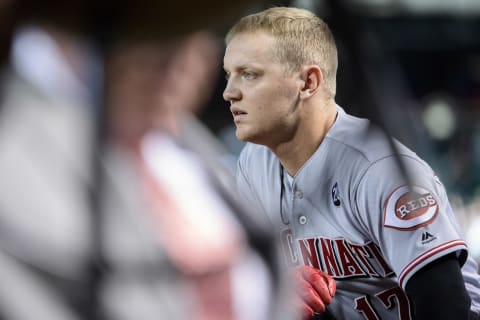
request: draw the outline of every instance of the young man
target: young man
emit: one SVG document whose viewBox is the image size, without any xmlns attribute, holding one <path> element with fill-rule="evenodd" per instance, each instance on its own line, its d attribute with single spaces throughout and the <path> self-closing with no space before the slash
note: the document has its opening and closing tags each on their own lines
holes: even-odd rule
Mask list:
<svg viewBox="0 0 480 320">
<path fill-rule="evenodd" d="M 247 200 L 269 216 L 281 235 L 287 261 L 294 267 L 302 283 L 299 297 L 304 301 L 303 314 L 305 318 L 324 311 L 336 319 L 459 319 L 477 318 L 480 310 L 480 290 L 476 263 L 467 256 L 467 249 L 443 186 L 431 168 L 413 152 L 396 141 L 398 155 L 408 170 L 409 182 L 398 170 L 395 156 L 383 134 L 369 125 L 368 121 L 351 116 L 335 103 L 337 59 L 336 45 L 328 26 L 314 14 L 302 9 L 278 7 L 244 17 L 227 33 L 224 66 L 228 80 L 223 98 L 230 102 L 238 139 L 249 142 L 240 156 L 237 177 L 240 190 Z M 336 291 L 330 280 L 330 276 L 336 280 Z"/>
</svg>

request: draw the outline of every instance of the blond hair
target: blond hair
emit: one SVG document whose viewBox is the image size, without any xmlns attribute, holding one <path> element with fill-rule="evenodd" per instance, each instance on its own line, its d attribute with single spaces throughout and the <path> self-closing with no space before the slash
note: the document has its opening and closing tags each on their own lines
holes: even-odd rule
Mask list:
<svg viewBox="0 0 480 320">
<path fill-rule="evenodd" d="M 230 29 L 225 38 L 227 45 L 235 35 L 243 33 L 249 33 L 258 31 L 262 31 L 266 32 L 274 37 L 276 42 L 276 46 L 274 50 L 274 57 L 281 63 L 286 63 L 289 71 L 297 71 L 302 65 L 309 64 L 315 64 L 321 68 L 326 92 L 333 98 L 336 91 L 336 76 L 338 61 L 337 54 L 337 50 L 334 38 L 327 24 L 317 16 L 311 12 L 303 9 L 288 7 L 274 7 L 263 11 L 243 17 Z"/>
</svg>

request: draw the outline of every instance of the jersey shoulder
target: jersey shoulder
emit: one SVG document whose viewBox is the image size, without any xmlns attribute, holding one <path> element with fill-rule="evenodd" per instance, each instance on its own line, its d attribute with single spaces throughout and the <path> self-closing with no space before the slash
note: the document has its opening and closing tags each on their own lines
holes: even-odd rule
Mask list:
<svg viewBox="0 0 480 320">
<path fill-rule="evenodd" d="M 393 149 L 385 133 L 379 128 L 366 119 L 360 118 L 346 113 L 342 108 L 338 107 L 338 114 L 337 121 L 327 135 L 327 139 L 333 144 L 339 144 L 342 148 L 346 148 L 353 152 L 358 153 L 358 155 L 369 163 L 372 163 L 385 158 L 393 156 L 397 152 L 401 156 L 420 159 L 414 152 L 394 138 L 392 138 L 395 145 L 396 150 Z"/>
<path fill-rule="evenodd" d="M 255 173 L 260 170 L 264 170 L 268 167 L 275 165 L 279 166 L 278 165 L 278 161 L 274 155 L 272 151 L 265 146 L 251 143 L 246 143 L 240 154 L 238 161 L 238 164 L 241 169 L 244 170 Z"/>
</svg>

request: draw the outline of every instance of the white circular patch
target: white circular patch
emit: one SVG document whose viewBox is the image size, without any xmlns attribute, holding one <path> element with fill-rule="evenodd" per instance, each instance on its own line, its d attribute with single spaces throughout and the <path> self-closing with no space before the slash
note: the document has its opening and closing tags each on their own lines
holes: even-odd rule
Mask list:
<svg viewBox="0 0 480 320">
<path fill-rule="evenodd" d="M 432 194 L 427 190 L 418 186 L 409 187 L 407 186 L 403 186 L 396 189 L 389 197 L 386 202 L 384 209 L 384 226 L 402 230 L 410 230 L 418 228 L 431 223 L 438 213 L 438 203 Z"/>
</svg>

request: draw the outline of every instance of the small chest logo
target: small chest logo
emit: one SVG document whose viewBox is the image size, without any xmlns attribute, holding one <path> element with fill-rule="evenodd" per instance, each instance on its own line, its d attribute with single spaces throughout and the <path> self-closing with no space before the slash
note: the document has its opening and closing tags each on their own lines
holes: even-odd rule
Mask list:
<svg viewBox="0 0 480 320">
<path fill-rule="evenodd" d="M 331 192 L 333 204 L 338 207 L 341 203 L 340 198 L 338 187 L 338 183 L 336 182 L 332 188 L 332 190 Z"/>
</svg>

